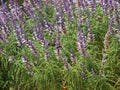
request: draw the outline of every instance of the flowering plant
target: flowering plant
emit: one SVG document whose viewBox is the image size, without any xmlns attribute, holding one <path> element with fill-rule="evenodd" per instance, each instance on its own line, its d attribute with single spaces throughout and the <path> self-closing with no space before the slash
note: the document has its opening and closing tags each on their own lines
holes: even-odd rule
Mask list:
<svg viewBox="0 0 120 90">
<path fill-rule="evenodd" d="M 24 0 L 24 3 L 20 4 L 15 0 L 13 4 L 12 1 L 14 0 L 9 0 L 9 3 L 2 3 L 0 10 L 0 90 L 10 90 L 8 89 L 17 90 L 68 90 L 120 90 L 120 28 L 120 5 L 119 1 L 107 0 L 78 0 L 77 8 L 72 0 L 61 0 L 61 3 L 57 3 L 53 0 L 48 1 L 46 0 L 30 0 L 28 3 L 28 0 Z"/>
</svg>

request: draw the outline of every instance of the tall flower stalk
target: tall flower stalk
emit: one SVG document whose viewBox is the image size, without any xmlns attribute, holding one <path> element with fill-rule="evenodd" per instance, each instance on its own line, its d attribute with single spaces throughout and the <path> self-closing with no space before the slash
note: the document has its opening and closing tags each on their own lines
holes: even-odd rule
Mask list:
<svg viewBox="0 0 120 90">
<path fill-rule="evenodd" d="M 114 7 L 115 17 L 115 21 L 117 29 L 118 35 L 120 38 L 120 20 L 119 22 L 120 18 L 119 13 L 118 6 L 116 1 L 114 1 Z M 120 40 L 119 38 L 119 42 L 120 44 Z"/>
<path fill-rule="evenodd" d="M 66 70 L 69 71 L 70 70 L 69 65 L 66 59 L 64 59 L 64 65 Z"/>
<path fill-rule="evenodd" d="M 56 27 L 57 31 L 56 44 L 56 53 L 59 60 L 62 60 L 61 52 L 61 48 L 60 37 L 60 30 L 61 26 L 60 28 L 59 17 L 59 13 L 57 13 L 56 18 L 56 25 L 57 29 Z"/>
<path fill-rule="evenodd" d="M 103 71 L 104 64 L 106 61 L 106 55 L 103 51 L 102 54 L 102 60 L 100 65 L 100 69 L 99 74 L 100 76 L 104 76 L 104 69 Z"/>
<path fill-rule="evenodd" d="M 81 56 L 86 57 L 87 56 L 86 45 L 86 39 L 85 41 L 83 33 L 81 33 L 80 28 L 81 28 L 79 23 L 78 28 L 78 32 L 77 39 L 78 51 L 80 52 Z"/>
<path fill-rule="evenodd" d="M 113 34 L 113 28 L 112 30 L 113 22 L 113 18 L 111 16 L 109 23 L 109 25 L 107 33 L 105 35 L 104 40 L 103 44 L 104 42 L 104 47 L 105 51 L 108 50 L 110 45 L 109 44 L 109 39 L 111 34 Z"/>
<path fill-rule="evenodd" d="M 95 11 L 95 7 L 96 3 L 95 0 L 92 0 L 91 3 L 91 7 L 92 17 L 94 17 Z"/>
<path fill-rule="evenodd" d="M 27 59 L 25 55 L 22 55 L 22 61 L 25 65 L 28 71 L 28 73 L 32 75 L 33 73 L 32 66 L 28 59 Z"/>
<path fill-rule="evenodd" d="M 49 61 L 49 57 L 48 44 L 46 40 L 43 35 L 43 31 L 41 29 L 37 24 L 36 26 L 38 30 L 38 37 L 42 44 L 45 50 L 45 60 L 48 61 Z"/>
<path fill-rule="evenodd" d="M 29 49 L 33 51 L 34 55 L 38 57 L 39 55 L 39 54 L 32 41 L 30 39 L 28 42 L 28 47 L 31 48 Z"/>
</svg>

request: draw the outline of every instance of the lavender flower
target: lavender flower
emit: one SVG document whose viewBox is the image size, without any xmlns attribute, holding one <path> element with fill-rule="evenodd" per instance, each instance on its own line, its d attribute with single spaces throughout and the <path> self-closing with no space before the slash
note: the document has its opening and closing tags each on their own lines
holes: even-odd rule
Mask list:
<svg viewBox="0 0 120 90">
<path fill-rule="evenodd" d="M 113 25 L 113 17 L 111 17 L 109 23 L 109 29 L 108 29 L 112 35 L 113 33 L 114 35 L 114 31 L 112 27 Z"/>
<path fill-rule="evenodd" d="M 108 0 L 104 0 L 104 1 L 103 4 L 104 2 L 103 8 L 104 6 L 104 14 L 107 15 L 108 4 Z"/>
<path fill-rule="evenodd" d="M 107 33 L 105 34 L 104 41 L 104 46 L 105 50 L 109 49 L 109 38 L 111 34 L 114 34 L 114 32 L 112 28 L 113 24 L 113 18 L 112 16 L 109 22 L 109 27 Z"/>
<path fill-rule="evenodd" d="M 78 7 L 78 18 L 80 19 L 82 15 L 81 14 L 81 9 L 82 8 Z"/>
<path fill-rule="evenodd" d="M 48 44 L 43 35 L 43 31 L 41 29 L 37 24 L 36 27 L 38 30 L 38 38 L 41 42 L 44 47 L 45 51 L 45 60 L 48 61 L 49 61 L 49 57 Z"/>
<path fill-rule="evenodd" d="M 28 43 L 28 39 L 26 35 L 25 31 L 21 25 L 17 28 L 19 28 L 19 32 L 20 32 L 22 38 L 22 42 L 23 44 L 27 44 Z"/>
<path fill-rule="evenodd" d="M 60 59 L 58 60 L 62 60 L 61 54 L 61 50 L 60 37 L 60 27 L 59 18 L 59 14 L 57 14 L 56 19 L 57 31 L 56 46 L 56 51 L 57 57 Z"/>
<path fill-rule="evenodd" d="M 67 2 L 68 4 L 67 0 L 62 0 L 63 5 L 64 7 L 64 9 L 67 13 L 68 9 Z"/>
<path fill-rule="evenodd" d="M 118 26 L 118 33 L 119 41 L 118 41 L 120 45 L 120 26 Z"/>
<path fill-rule="evenodd" d="M 120 4 L 120 0 L 118 0 L 119 5 Z"/>
<path fill-rule="evenodd" d="M 114 9 L 115 15 L 116 23 L 118 26 L 120 22 L 119 21 L 119 14 L 118 7 L 116 1 L 114 1 Z"/>
<path fill-rule="evenodd" d="M 39 21 L 40 22 L 42 27 L 45 28 L 46 28 L 45 25 L 45 24 L 42 20 L 40 16 L 37 14 L 37 17 Z"/>
<path fill-rule="evenodd" d="M 13 20 L 13 25 L 16 38 L 18 42 L 18 45 L 21 46 L 22 46 L 22 41 L 21 40 L 20 33 L 17 28 L 17 25 L 15 20 Z"/>
<path fill-rule="evenodd" d="M 1 47 L 0 49 L 0 53 L 5 54 L 7 54 L 6 50 L 5 52 Z"/>
<path fill-rule="evenodd" d="M 82 2 L 81 1 L 83 0 L 76 0 L 76 7 L 80 7 Z"/>
<path fill-rule="evenodd" d="M 42 8 L 42 4 L 41 6 L 42 1 L 40 0 L 30 0 L 30 2 L 35 8 L 40 9 Z"/>
<path fill-rule="evenodd" d="M 35 40 L 39 40 L 37 31 L 36 28 L 37 30 L 36 26 L 30 31 L 32 31 L 33 39 Z M 32 28 L 31 26 L 30 29 Z"/>
<path fill-rule="evenodd" d="M 75 21 L 76 19 L 75 9 L 73 8 L 75 8 L 73 0 L 69 0 L 70 5 L 69 8 L 70 6 L 70 11 L 71 11 L 73 15 L 72 17 Z"/>
<path fill-rule="evenodd" d="M 107 56 L 103 51 L 102 56 L 102 60 L 100 69 L 99 74 L 101 76 L 105 75 L 103 73 L 103 68 L 104 64 L 106 61 L 106 56 Z"/>
<path fill-rule="evenodd" d="M 7 42 L 4 38 L 0 32 L 0 42 L 3 42 L 5 45 Z"/>
<path fill-rule="evenodd" d="M 62 60 L 61 54 L 61 50 L 60 37 L 59 33 L 60 34 L 59 30 L 58 29 L 58 34 L 56 40 L 56 53 L 59 59 Z"/>
<path fill-rule="evenodd" d="M 87 56 L 86 45 L 86 40 L 85 40 L 83 35 L 80 31 L 80 23 L 78 26 L 78 30 L 77 41 L 78 49 L 81 55 L 85 57 Z"/>
<path fill-rule="evenodd" d="M 34 20 L 35 23 L 36 21 L 34 15 L 34 11 L 32 6 L 30 6 L 32 5 L 28 3 L 28 5 L 27 3 L 25 7 L 24 5 L 24 9 L 25 9 L 27 14 L 31 16 L 30 17 Z"/>
<path fill-rule="evenodd" d="M 114 6 L 115 18 L 117 28 L 118 36 L 119 38 L 120 36 L 120 23 L 119 19 L 120 19 L 118 8 L 117 3 L 118 2 L 114 1 Z M 120 44 L 120 39 L 119 42 Z"/>
<path fill-rule="evenodd" d="M 48 46 L 48 42 L 47 44 L 46 39 L 44 44 L 45 52 L 45 60 L 48 61 L 49 61 L 49 55 Z"/>
<path fill-rule="evenodd" d="M 86 51 L 83 45 L 83 40 L 82 35 L 79 31 L 77 38 L 78 36 L 77 45 L 78 45 L 78 49 L 81 55 L 85 57 L 86 55 Z"/>
<path fill-rule="evenodd" d="M 92 67 L 91 72 L 93 75 L 94 77 L 96 74 L 93 68 Z"/>
<path fill-rule="evenodd" d="M 101 0 L 101 4 L 103 5 L 103 1 L 105 0 Z"/>
<path fill-rule="evenodd" d="M 32 66 L 29 61 L 25 56 L 26 55 L 22 55 L 22 62 L 25 63 L 27 68 L 30 69 Z"/>
<path fill-rule="evenodd" d="M 87 78 L 84 73 L 80 71 L 80 76 L 85 80 L 87 80 Z"/>
<path fill-rule="evenodd" d="M 1 8 L 0 13 L 0 22 L 2 29 L 3 27 L 2 31 L 4 32 L 7 37 L 8 37 L 10 32 L 11 32 L 11 30 L 8 24 L 9 18 L 8 10 L 6 5 L 5 5 Z"/>
<path fill-rule="evenodd" d="M 68 63 L 66 59 L 64 59 L 64 65 L 66 70 L 69 71 L 70 70 L 69 67 Z"/>
<path fill-rule="evenodd" d="M 101 0 L 100 2 L 103 12 L 104 10 L 104 0 Z"/>
<path fill-rule="evenodd" d="M 28 73 L 32 75 L 33 73 L 32 66 L 28 60 L 25 56 L 26 55 L 22 55 L 22 62 L 25 63 L 27 70 L 28 68 Z"/>
<path fill-rule="evenodd" d="M 65 34 L 67 34 L 65 25 L 64 20 L 63 13 L 62 15 L 62 11 L 59 7 L 59 12 L 58 10 L 59 14 L 60 18 L 59 17 L 60 21 L 59 19 L 61 25 L 59 26 L 62 28 L 62 32 Z"/>
<path fill-rule="evenodd" d="M 88 72 L 87 68 L 86 67 L 82 62 L 81 65 L 83 71 Z"/>
<path fill-rule="evenodd" d="M 22 55 L 22 61 L 23 63 L 27 63 L 28 61 L 26 57 L 24 56 L 26 55 Z"/>
<path fill-rule="evenodd" d="M 70 51 L 71 55 L 70 53 L 72 63 L 74 64 L 78 63 L 77 62 L 76 58 L 72 51 L 72 49 L 70 49 Z"/>
<path fill-rule="evenodd" d="M 93 34 L 91 30 L 90 21 L 91 20 L 87 19 L 88 29 L 88 38 L 89 42 L 92 42 L 94 37 L 93 38 Z"/>
<path fill-rule="evenodd" d="M 39 54 L 37 50 L 33 44 L 31 40 L 29 40 L 28 43 L 29 48 L 32 50 L 35 56 L 39 56 Z"/>
<path fill-rule="evenodd" d="M 68 22 L 70 21 L 71 13 L 70 12 L 68 0 L 62 0 L 62 1 L 64 8 L 64 9 L 67 14 Z"/>
<path fill-rule="evenodd" d="M 94 17 L 95 11 L 95 4 L 96 4 L 95 0 L 92 0 L 91 3 L 91 7 L 92 17 Z"/>
<path fill-rule="evenodd" d="M 54 33 L 53 26 L 50 22 L 49 23 L 47 19 L 46 18 L 45 22 L 46 20 L 46 28 L 47 28 L 50 35 L 52 35 L 53 31 Z"/>
<path fill-rule="evenodd" d="M 113 7 L 112 0 L 109 0 L 109 8 L 110 18 L 113 17 Z"/>
<path fill-rule="evenodd" d="M 81 0 L 81 5 L 87 17 L 89 16 L 88 12 L 87 5 L 85 0 Z"/>
<path fill-rule="evenodd" d="M 44 41 L 45 43 L 44 39 L 43 32 L 39 26 L 37 25 L 36 24 L 36 29 L 38 29 L 38 32 L 37 36 L 44 46 Z"/>
</svg>

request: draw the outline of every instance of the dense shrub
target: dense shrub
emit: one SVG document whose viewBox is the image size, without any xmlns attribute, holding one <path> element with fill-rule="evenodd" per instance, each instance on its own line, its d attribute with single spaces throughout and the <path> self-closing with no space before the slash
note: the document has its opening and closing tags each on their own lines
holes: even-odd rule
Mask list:
<svg viewBox="0 0 120 90">
<path fill-rule="evenodd" d="M 24 2 L 21 7 L 17 2 L 6 4 L 2 4 L 0 11 L 0 90 L 60 90 L 64 87 L 70 90 L 120 90 L 120 17 L 120 3 L 116 1 L 110 0 L 93 0 L 89 1 L 85 0 L 80 0 L 80 3 L 76 7 L 72 0 L 61 0 L 61 3 L 56 3 L 52 0 L 49 2 L 38 0 L 30 0 L 30 2 Z"/>
</svg>

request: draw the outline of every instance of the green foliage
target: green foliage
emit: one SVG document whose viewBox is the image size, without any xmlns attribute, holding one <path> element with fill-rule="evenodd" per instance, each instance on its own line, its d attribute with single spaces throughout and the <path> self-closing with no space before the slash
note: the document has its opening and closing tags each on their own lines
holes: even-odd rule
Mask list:
<svg viewBox="0 0 120 90">
<path fill-rule="evenodd" d="M 8 40 L 10 44 L 4 44 L 0 43 L 0 47 L 4 49 L 5 53 L 0 53 L 0 90 L 54 90 L 62 90 L 62 87 L 66 87 L 69 90 L 120 90 L 120 46 L 118 42 L 118 38 L 115 35 L 110 37 L 110 47 L 107 52 L 106 50 L 105 53 L 107 54 L 106 61 L 103 66 L 102 69 L 103 73 L 100 76 L 100 72 L 102 60 L 102 53 L 104 48 L 104 44 L 103 43 L 105 35 L 108 30 L 108 27 L 109 17 L 104 15 L 98 6 L 94 18 L 90 18 L 91 28 L 94 35 L 94 41 L 92 42 L 87 42 L 87 51 L 89 55 L 87 57 L 83 57 L 80 55 L 78 50 L 76 40 L 77 42 L 77 27 L 76 23 L 71 21 L 70 24 L 66 22 L 67 35 L 63 34 L 60 35 L 60 39 L 62 47 L 61 52 L 62 50 L 62 54 L 63 59 L 67 59 L 69 70 L 65 69 L 64 61 L 61 61 L 57 59 L 55 52 L 56 47 L 54 46 L 50 46 L 48 47 L 50 56 L 49 61 L 50 62 L 46 62 L 44 58 L 45 56 L 44 54 L 45 52 L 41 42 L 32 39 L 32 33 L 29 26 L 34 27 L 35 21 L 31 19 L 26 19 L 26 23 L 23 26 L 25 30 L 26 34 L 28 38 L 33 40 L 33 41 L 33 43 L 38 51 L 39 55 L 38 57 L 35 56 L 31 50 L 27 47 L 22 46 L 24 47 L 17 46 L 17 42 L 13 33 L 12 31 Z M 50 8 L 48 7 L 43 9 L 43 11 L 47 12 L 47 20 L 50 22 L 55 23 L 55 14 L 56 12 L 52 6 Z M 56 39 L 57 34 L 56 29 L 53 30 L 55 30 L 52 35 L 49 35 L 48 32 L 44 32 L 44 36 L 49 43 L 52 39 Z M 23 53 L 31 64 L 31 68 L 27 68 L 24 62 L 23 63 L 21 57 Z M 71 49 L 77 61 L 76 65 L 71 62 L 70 51 Z M 85 32 L 86 36 L 88 32 L 88 28 L 85 23 L 81 26 L 81 31 Z M 40 13 L 40 17 L 41 15 L 43 21 L 44 14 L 41 9 Z M 9 61 L 9 57 L 14 57 L 14 61 Z M 84 70 L 81 65 L 81 64 L 85 64 L 84 65 L 87 70 Z M 101 18 L 100 21 L 98 20 L 98 16 L 102 17 Z M 95 76 L 92 72 L 92 68 L 94 70 L 95 74 Z M 116 35 L 116 31 L 114 29 L 115 33 Z"/>
</svg>

